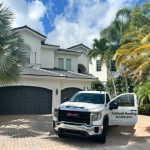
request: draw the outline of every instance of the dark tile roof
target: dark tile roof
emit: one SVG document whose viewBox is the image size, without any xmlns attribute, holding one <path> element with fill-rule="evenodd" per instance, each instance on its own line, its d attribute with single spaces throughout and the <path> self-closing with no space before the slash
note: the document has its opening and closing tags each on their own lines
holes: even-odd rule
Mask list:
<svg viewBox="0 0 150 150">
<path fill-rule="evenodd" d="M 82 74 L 70 71 L 59 69 L 58 68 L 50 69 L 42 68 L 44 69 L 34 68 L 24 68 L 22 72 L 22 75 L 26 75 L 39 76 L 44 76 L 59 77 L 68 78 L 83 79 L 91 79 L 96 80 L 96 78 L 94 76 L 85 74 Z"/>
<path fill-rule="evenodd" d="M 56 45 L 44 43 L 44 41 L 41 41 L 41 44 L 46 46 L 50 46 L 61 47 L 58 45 Z"/>
<path fill-rule="evenodd" d="M 40 33 L 26 25 L 24 26 L 18 27 L 13 29 L 13 30 L 26 29 L 27 29 L 39 35 L 40 36 L 41 36 L 46 39 L 46 36 Z"/>
<path fill-rule="evenodd" d="M 85 45 L 81 43 L 80 44 L 67 48 L 68 49 L 72 49 L 79 46 L 82 46 L 90 50 L 92 50 L 90 48 Z"/>
</svg>

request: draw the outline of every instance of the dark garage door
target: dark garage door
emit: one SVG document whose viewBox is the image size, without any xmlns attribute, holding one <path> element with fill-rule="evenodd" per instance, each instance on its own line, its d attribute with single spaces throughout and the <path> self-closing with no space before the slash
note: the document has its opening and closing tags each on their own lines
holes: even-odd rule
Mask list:
<svg viewBox="0 0 150 150">
<path fill-rule="evenodd" d="M 68 88 L 61 90 L 61 103 L 65 102 L 67 97 L 69 100 L 74 94 L 80 91 L 83 91 L 81 89 L 77 88 Z"/>
<path fill-rule="evenodd" d="M 1 87 L 0 90 L 0 114 L 44 114 L 51 113 L 52 103 L 52 90 L 50 90 L 42 88 L 25 86 L 13 86 L 11 87 Z"/>
</svg>

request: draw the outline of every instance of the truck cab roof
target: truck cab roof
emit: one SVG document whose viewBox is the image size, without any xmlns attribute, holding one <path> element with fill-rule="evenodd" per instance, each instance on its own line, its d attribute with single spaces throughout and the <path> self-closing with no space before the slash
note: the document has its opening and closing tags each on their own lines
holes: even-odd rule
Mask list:
<svg viewBox="0 0 150 150">
<path fill-rule="evenodd" d="M 80 91 L 77 93 L 87 93 L 100 94 L 106 94 L 108 92 L 104 91 Z"/>
</svg>

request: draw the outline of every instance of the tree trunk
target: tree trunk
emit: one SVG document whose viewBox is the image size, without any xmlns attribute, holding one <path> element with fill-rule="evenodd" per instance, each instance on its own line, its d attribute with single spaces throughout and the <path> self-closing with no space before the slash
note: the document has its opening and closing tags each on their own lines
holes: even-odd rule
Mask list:
<svg viewBox="0 0 150 150">
<path fill-rule="evenodd" d="M 125 84 L 126 92 L 127 93 L 129 93 L 128 82 L 127 77 L 124 77 Z"/>
<path fill-rule="evenodd" d="M 111 72 L 109 68 L 107 67 L 109 75 L 111 79 L 113 85 L 114 91 L 115 96 L 117 96 L 117 94 L 115 82 Z"/>
</svg>

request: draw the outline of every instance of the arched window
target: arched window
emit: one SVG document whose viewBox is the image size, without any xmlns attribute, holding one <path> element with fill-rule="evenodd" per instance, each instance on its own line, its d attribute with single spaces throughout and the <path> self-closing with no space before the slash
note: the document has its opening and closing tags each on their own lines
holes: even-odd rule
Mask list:
<svg viewBox="0 0 150 150">
<path fill-rule="evenodd" d="M 86 67 L 84 65 L 80 64 L 78 64 L 78 73 L 86 74 Z"/>
</svg>

